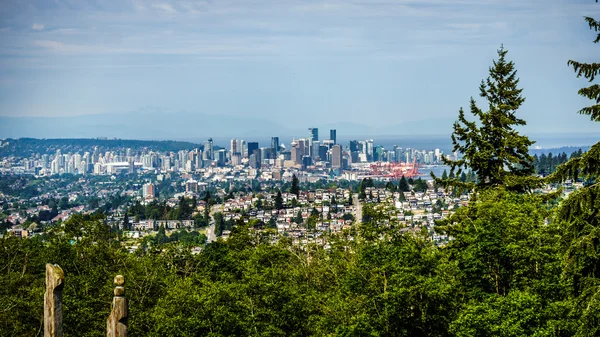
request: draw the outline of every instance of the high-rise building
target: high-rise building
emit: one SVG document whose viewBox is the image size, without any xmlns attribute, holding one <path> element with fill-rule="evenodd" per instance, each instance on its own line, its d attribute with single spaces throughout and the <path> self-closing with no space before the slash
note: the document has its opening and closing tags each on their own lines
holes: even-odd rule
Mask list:
<svg viewBox="0 0 600 337">
<path fill-rule="evenodd" d="M 395 157 L 395 161 L 397 162 L 401 162 L 403 158 L 403 149 L 401 147 L 395 146 L 394 147 Z"/>
<path fill-rule="evenodd" d="M 319 148 L 318 155 L 321 160 L 324 161 L 328 160 L 327 155 L 328 150 L 329 150 L 328 146 L 324 145 L 320 145 Z"/>
<path fill-rule="evenodd" d="M 254 152 L 259 150 L 259 143 L 257 142 L 248 142 L 247 145 L 247 156 L 250 157 Z"/>
<path fill-rule="evenodd" d="M 48 154 L 44 154 L 43 156 L 42 154 L 42 168 L 46 168 L 45 169 L 49 168 L 49 158 Z"/>
<path fill-rule="evenodd" d="M 262 160 L 261 155 L 261 151 L 257 149 L 249 156 L 249 166 L 252 168 L 257 169 L 261 168 L 261 164 Z"/>
<path fill-rule="evenodd" d="M 186 191 L 186 192 L 197 193 L 198 193 L 199 190 L 198 185 L 198 181 L 190 179 L 185 183 Z"/>
<path fill-rule="evenodd" d="M 155 197 L 155 193 L 154 186 L 152 183 L 147 183 L 143 185 L 143 191 L 142 191 L 144 200 L 145 199 L 152 199 Z"/>
<path fill-rule="evenodd" d="M 312 165 L 312 158 L 310 156 L 306 155 L 302 157 L 302 167 L 305 168 Z"/>
<path fill-rule="evenodd" d="M 319 141 L 314 141 L 312 142 L 311 151 L 311 157 L 314 161 L 315 160 L 318 158 L 319 158 L 319 149 L 320 145 L 321 145 Z M 323 159 L 322 157 L 321 160 Z"/>
<path fill-rule="evenodd" d="M 233 154 L 231 157 L 231 165 L 236 166 L 241 164 L 241 156 L 238 152 L 238 154 Z"/>
<path fill-rule="evenodd" d="M 329 139 L 333 141 L 334 145 L 337 144 L 336 129 L 331 129 L 330 132 L 330 137 Z"/>
<path fill-rule="evenodd" d="M 272 137 L 271 140 L 271 148 L 273 149 L 272 152 L 276 158 L 279 152 L 279 137 Z"/>
<path fill-rule="evenodd" d="M 309 139 L 299 139 L 298 141 L 297 139 L 298 148 L 302 151 L 302 155 L 308 155 L 310 150 L 309 145 Z"/>
<path fill-rule="evenodd" d="M 194 163 L 193 161 L 188 159 L 185 163 L 185 165 L 184 169 L 186 172 L 190 172 L 194 171 Z"/>
<path fill-rule="evenodd" d="M 147 154 L 142 156 L 142 167 L 145 168 L 152 168 L 156 165 L 154 163 L 155 161 L 155 156 L 152 154 Z"/>
<path fill-rule="evenodd" d="M 203 156 L 205 160 L 214 160 L 213 145 L 213 140 L 214 139 L 210 138 L 204 144 L 204 149 Z"/>
<path fill-rule="evenodd" d="M 272 153 L 272 148 L 268 147 L 263 147 L 259 149 L 259 151 L 261 155 L 261 160 L 270 159 L 274 158 L 273 157 L 271 153 Z"/>
<path fill-rule="evenodd" d="M 390 162 L 396 162 L 396 160 L 395 151 L 389 150 L 391 151 L 387 151 L 387 161 Z"/>
<path fill-rule="evenodd" d="M 317 141 L 319 140 L 318 133 L 318 128 L 309 128 L 309 139 L 312 143 L 312 141 Z"/>
<path fill-rule="evenodd" d="M 246 158 L 247 156 L 247 145 L 246 141 L 242 140 L 238 140 L 238 146 L 241 157 L 242 158 Z"/>
<path fill-rule="evenodd" d="M 64 157 L 61 153 L 61 151 L 59 148 L 56 152 L 56 155 L 55 160 L 57 161 L 58 169 L 59 170 L 63 168 L 64 168 L 65 162 Z"/>
<path fill-rule="evenodd" d="M 163 155 L 161 158 L 161 168 L 163 171 L 167 171 L 170 170 L 171 166 L 171 159 L 169 156 Z"/>
<path fill-rule="evenodd" d="M 79 153 L 75 153 L 72 158 L 74 166 L 74 168 L 78 170 L 79 172 L 80 163 L 82 159 L 81 155 Z M 80 171 L 79 173 L 81 173 Z"/>
<path fill-rule="evenodd" d="M 232 139 L 230 143 L 230 149 L 231 155 L 233 155 L 239 153 L 240 153 L 239 143 L 238 140 L 234 139 Z"/>
<path fill-rule="evenodd" d="M 133 160 L 133 158 L 130 158 L 128 162 L 128 173 L 131 174 L 135 173 L 135 164 Z"/>
<path fill-rule="evenodd" d="M 342 168 L 342 151 L 341 146 L 339 144 L 332 146 L 331 159 L 331 166 L 333 169 L 337 169 Z"/>
<path fill-rule="evenodd" d="M 217 151 L 217 155 L 215 159 L 217 159 L 218 165 L 225 165 L 227 157 L 227 153 L 225 149 L 219 149 L 221 150 Z"/>
<path fill-rule="evenodd" d="M 367 160 L 370 161 L 372 161 L 374 157 L 374 143 L 372 139 L 370 139 L 365 141 L 366 149 Z"/>
<path fill-rule="evenodd" d="M 291 149 L 291 159 L 294 163 L 298 165 L 302 164 L 302 158 L 304 155 L 304 142 L 293 140 L 291 144 L 292 148 Z"/>
<path fill-rule="evenodd" d="M 373 160 L 376 161 L 385 161 L 385 149 L 381 146 L 377 146 L 375 149 L 373 156 Z"/>
</svg>

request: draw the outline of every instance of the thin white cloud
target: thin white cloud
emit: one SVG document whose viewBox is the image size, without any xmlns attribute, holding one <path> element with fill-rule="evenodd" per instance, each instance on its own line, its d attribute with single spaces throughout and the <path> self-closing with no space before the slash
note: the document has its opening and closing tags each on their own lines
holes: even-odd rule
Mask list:
<svg viewBox="0 0 600 337">
<path fill-rule="evenodd" d="M 465 30 L 469 30 L 474 31 L 478 30 L 482 28 L 482 24 L 476 23 L 451 23 L 453 24 L 448 24 L 448 27 L 458 29 Z"/>
<path fill-rule="evenodd" d="M 34 23 L 31 28 L 31 29 L 36 30 L 42 30 L 46 27 L 42 24 Z"/>
<path fill-rule="evenodd" d="M 54 51 L 62 51 L 65 49 L 66 45 L 63 43 L 57 41 L 47 40 L 35 40 L 37 41 L 33 41 L 33 45 L 39 47 L 40 47 Z"/>
<path fill-rule="evenodd" d="M 152 7 L 162 12 L 169 13 L 177 13 L 177 11 L 171 4 L 165 3 L 155 3 L 157 4 L 152 4 Z"/>
</svg>

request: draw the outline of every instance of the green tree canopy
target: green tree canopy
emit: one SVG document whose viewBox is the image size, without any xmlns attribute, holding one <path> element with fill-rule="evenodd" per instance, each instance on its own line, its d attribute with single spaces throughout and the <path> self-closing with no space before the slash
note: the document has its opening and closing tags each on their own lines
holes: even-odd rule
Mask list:
<svg viewBox="0 0 600 337">
<path fill-rule="evenodd" d="M 562 250 L 565 262 L 563 273 L 569 284 L 574 305 L 574 313 L 579 319 L 577 323 L 577 336 L 597 336 L 600 332 L 600 264 L 600 141 L 591 147 L 587 152 L 572 155 L 570 160 L 558 167 L 555 173 L 548 177 L 549 181 L 563 181 L 569 179 L 584 181 L 585 186 L 570 194 L 566 200 L 562 202 L 557 213 L 557 220 L 563 227 Z M 592 100 L 593 104 L 580 110 L 579 113 L 589 115 L 592 121 L 600 122 L 600 85 L 597 83 L 579 90 L 580 95 Z M 572 66 L 578 77 L 582 76 L 590 82 L 594 81 L 600 70 L 600 63 L 585 63 L 569 60 L 568 64 Z M 590 17 L 584 18 L 589 26 L 597 34 L 594 43 L 600 42 L 600 22 Z"/>
<path fill-rule="evenodd" d="M 398 184 L 398 191 L 401 192 L 408 192 L 410 191 L 410 187 L 405 176 L 402 176 Z"/>
<path fill-rule="evenodd" d="M 470 188 L 477 187 L 482 188 L 505 185 L 512 189 L 523 190 L 533 183 L 530 176 L 533 172 L 533 159 L 529 154 L 528 148 L 534 143 L 528 137 L 520 135 L 514 127 L 526 125 L 525 121 L 515 115 L 525 99 L 522 95 L 522 89 L 518 88 L 519 81 L 513 61 L 506 60 L 507 50 L 502 47 L 498 50 L 498 58 L 489 69 L 489 76 L 480 85 L 480 95 L 488 104 L 488 110 L 482 110 L 472 97 L 470 101 L 470 112 L 476 118 L 475 122 L 468 120 L 463 109 L 459 110 L 458 120 L 454 124 L 454 130 L 452 135 L 453 151 L 461 154 L 462 158 L 454 160 L 443 159 L 451 168 L 451 175 L 460 175 L 465 169 L 469 168 L 477 175 L 478 185 L 462 182 L 455 179 L 442 181 L 438 179 L 440 184 Z"/>
</svg>

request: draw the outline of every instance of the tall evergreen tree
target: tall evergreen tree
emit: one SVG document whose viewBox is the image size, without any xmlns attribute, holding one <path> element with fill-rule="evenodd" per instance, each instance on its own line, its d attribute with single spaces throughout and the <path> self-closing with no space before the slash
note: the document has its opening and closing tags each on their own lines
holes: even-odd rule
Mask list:
<svg viewBox="0 0 600 337">
<path fill-rule="evenodd" d="M 283 200 L 282 196 L 281 191 L 278 191 L 275 198 L 275 207 L 278 211 L 279 210 L 283 209 Z"/>
<path fill-rule="evenodd" d="M 460 176 L 465 168 L 470 168 L 476 175 L 478 179 L 477 185 L 456 180 L 436 180 L 444 185 L 459 186 L 470 188 L 483 188 L 504 185 L 512 189 L 521 190 L 534 181 L 530 176 L 533 172 L 533 159 L 529 154 L 528 149 L 534 142 L 530 141 L 528 137 L 520 135 L 514 128 L 518 126 L 522 126 L 527 123 L 516 116 L 516 112 L 525 100 L 522 94 L 522 89 L 518 88 L 519 81 L 513 61 L 506 60 L 507 50 L 502 47 L 498 50 L 498 60 L 493 62 L 493 66 L 489 68 L 489 76 L 480 85 L 480 96 L 486 100 L 488 104 L 487 112 L 479 108 L 474 98 L 470 99 L 470 112 L 478 121 L 469 121 L 462 107 L 459 111 L 458 121 L 454 122 L 454 131 L 452 135 L 453 151 L 461 153 L 463 158 L 455 160 L 443 159 L 451 168 L 451 176 Z"/>
<path fill-rule="evenodd" d="M 302 225 L 303 221 L 302 212 L 299 210 L 295 218 L 294 219 L 295 222 L 300 225 L 301 223 Z"/>
<path fill-rule="evenodd" d="M 129 220 L 128 211 L 126 208 L 123 223 L 123 227 L 122 225 L 123 230 L 130 230 L 131 225 Z"/>
<path fill-rule="evenodd" d="M 401 192 L 406 192 L 410 191 L 410 187 L 405 176 L 402 176 L 399 182 L 398 186 L 398 190 Z"/>
<path fill-rule="evenodd" d="M 292 183 L 290 189 L 290 193 L 294 194 L 297 196 L 299 196 L 299 181 L 295 174 L 294 174 L 292 179 Z"/>
<path fill-rule="evenodd" d="M 558 211 L 557 220 L 564 224 L 563 247 L 565 265 L 563 272 L 569 282 L 576 306 L 575 311 L 576 315 L 579 319 L 577 336 L 600 336 L 600 278 L 600 141 L 586 152 L 573 155 L 569 161 L 559 166 L 554 174 L 549 177 L 549 181 L 563 181 L 567 179 L 583 179 L 586 185 L 582 188 L 570 194 L 567 200 L 562 203 Z M 597 83 L 579 90 L 579 95 L 583 96 L 592 100 L 593 104 L 580 110 L 579 113 L 589 115 L 592 121 L 600 122 L 600 85 Z M 571 60 L 567 64 L 572 66 L 578 77 L 584 76 L 591 83 L 600 71 L 600 63 L 583 63 Z M 587 16 L 585 19 L 589 26 L 597 34 L 594 43 L 600 42 L 600 21 Z"/>
<path fill-rule="evenodd" d="M 367 185 L 366 183 L 366 179 L 362 179 L 360 184 L 359 187 L 359 198 L 360 200 L 364 200 L 366 197 L 366 189 Z"/>
</svg>

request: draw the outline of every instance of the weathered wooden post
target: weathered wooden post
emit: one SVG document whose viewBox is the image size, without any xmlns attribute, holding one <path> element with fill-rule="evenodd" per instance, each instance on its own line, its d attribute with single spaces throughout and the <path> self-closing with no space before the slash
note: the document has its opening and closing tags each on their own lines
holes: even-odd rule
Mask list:
<svg viewBox="0 0 600 337">
<path fill-rule="evenodd" d="M 46 264 L 46 291 L 44 297 L 44 337 L 63 337 L 62 322 L 62 292 L 64 285 L 64 273 L 60 266 L 53 264 Z"/>
<path fill-rule="evenodd" d="M 124 277 L 121 275 L 117 275 L 114 280 L 116 286 L 114 290 L 114 295 L 111 313 L 107 321 L 107 337 L 127 337 L 127 324 L 128 312 L 127 299 L 123 296 L 125 295 L 124 282 Z"/>
</svg>

